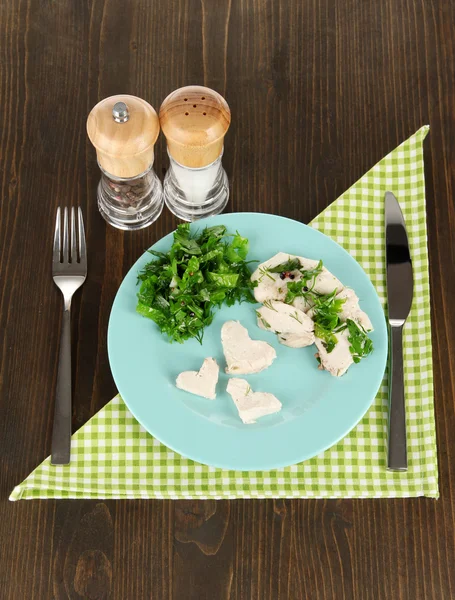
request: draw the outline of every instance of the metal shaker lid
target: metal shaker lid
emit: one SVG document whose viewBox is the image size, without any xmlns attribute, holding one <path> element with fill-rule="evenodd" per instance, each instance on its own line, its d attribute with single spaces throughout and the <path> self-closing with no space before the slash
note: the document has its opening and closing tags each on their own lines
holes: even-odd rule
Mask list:
<svg viewBox="0 0 455 600">
<path fill-rule="evenodd" d="M 127 105 L 123 102 L 118 102 L 114 105 L 112 113 L 114 120 L 119 123 L 123 123 L 129 120 L 129 111 Z"/>
</svg>

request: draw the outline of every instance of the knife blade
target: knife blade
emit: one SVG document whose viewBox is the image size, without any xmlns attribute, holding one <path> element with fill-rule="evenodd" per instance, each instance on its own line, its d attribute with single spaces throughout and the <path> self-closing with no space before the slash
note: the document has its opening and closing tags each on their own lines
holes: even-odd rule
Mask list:
<svg viewBox="0 0 455 600">
<path fill-rule="evenodd" d="M 406 226 L 400 206 L 395 196 L 390 192 L 386 192 L 385 199 L 386 274 L 389 333 L 389 408 L 387 469 L 395 471 L 407 471 L 406 420 L 403 360 L 403 327 L 411 309 L 413 297 L 413 272 Z"/>
</svg>

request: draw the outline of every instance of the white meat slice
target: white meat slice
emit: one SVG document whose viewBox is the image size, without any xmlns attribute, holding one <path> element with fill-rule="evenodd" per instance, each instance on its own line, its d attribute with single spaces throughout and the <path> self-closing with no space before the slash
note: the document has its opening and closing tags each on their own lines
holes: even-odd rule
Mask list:
<svg viewBox="0 0 455 600">
<path fill-rule="evenodd" d="M 296 348 L 304 347 L 313 344 L 315 340 L 314 333 L 314 324 L 311 318 L 301 311 L 292 306 L 276 301 L 269 301 L 257 311 L 258 321 L 258 326 L 263 329 L 271 331 L 277 334 L 280 342 L 284 345 Z"/>
<path fill-rule="evenodd" d="M 255 299 L 261 303 L 268 300 L 284 300 L 287 292 L 286 280 L 281 280 L 279 273 L 270 273 L 268 270 L 295 257 L 291 255 L 281 252 L 270 259 L 261 264 L 251 276 L 251 281 L 258 281 L 258 285 L 254 290 Z M 301 277 L 298 270 L 292 272 L 297 279 Z"/>
<path fill-rule="evenodd" d="M 238 411 L 240 418 L 246 424 L 250 424 L 255 423 L 257 419 L 266 415 L 272 414 L 280 411 L 282 406 L 281 402 L 271 393 L 259 392 L 253 392 L 246 380 L 237 378 L 231 378 L 228 383 L 227 387 L 227 391 L 231 396 Z"/>
<path fill-rule="evenodd" d="M 320 361 L 321 361 L 321 367 L 329 372 L 334 376 L 340 377 L 347 371 L 350 366 L 354 362 L 350 350 L 350 344 L 348 340 L 349 332 L 347 328 L 343 331 L 334 335 L 337 339 L 337 343 L 332 351 L 328 353 L 325 347 L 324 341 L 317 337 L 315 339 L 315 343 L 317 347 Z"/>
<path fill-rule="evenodd" d="M 296 297 L 291 304 L 296 308 L 301 311 L 305 313 L 306 313 L 311 309 L 314 304 L 312 301 L 301 296 L 300 297 Z"/>
<path fill-rule="evenodd" d="M 320 294 L 331 294 L 336 288 L 338 292 L 344 288 L 343 284 L 325 267 L 323 267 L 321 272 L 315 279 L 314 285 L 312 290 Z M 306 270 L 314 269 L 317 265 L 318 261 L 301 257 L 296 257 L 300 260 L 302 267 Z"/>
<path fill-rule="evenodd" d="M 293 348 L 300 348 L 305 347 L 311 345 L 315 341 L 313 333 L 312 335 L 312 339 L 308 338 L 304 338 L 299 334 L 286 333 L 288 334 L 281 334 L 277 336 L 280 343 L 283 345 Z"/>
<path fill-rule="evenodd" d="M 254 294 L 257 301 L 262 303 L 267 300 L 274 300 L 283 301 L 287 292 L 287 284 L 292 280 L 287 278 L 282 280 L 279 273 L 270 273 L 269 270 L 289 260 L 298 259 L 302 267 L 307 270 L 317 267 L 318 261 L 282 252 L 280 252 L 260 265 L 251 276 L 251 281 L 257 281 L 258 285 L 254 289 Z M 333 292 L 335 288 L 340 292 L 343 288 L 342 283 L 323 266 L 322 272 L 315 279 L 313 290 L 321 294 L 327 294 Z M 291 272 L 294 277 L 293 281 L 297 281 L 301 279 L 301 275 L 300 271 L 296 270 Z"/>
<path fill-rule="evenodd" d="M 215 359 L 211 358 L 206 358 L 203 363 L 199 371 L 186 371 L 179 374 L 176 381 L 176 387 L 190 393 L 210 399 L 216 399 L 216 386 L 218 381 L 219 371 L 219 367 Z"/>
<path fill-rule="evenodd" d="M 342 310 L 340 314 L 340 319 L 343 321 L 350 319 L 358 323 L 367 331 L 372 331 L 373 327 L 367 314 L 360 309 L 358 298 L 353 289 L 346 288 L 338 293 L 336 297 L 338 299 L 344 299 L 345 301 L 342 306 Z"/>
<path fill-rule="evenodd" d="M 226 373 L 237 374 L 246 374 L 257 373 L 269 367 L 276 357 L 276 350 L 266 342 L 251 339 L 246 328 L 236 321 L 229 321 L 223 324 L 221 332 L 221 338 L 223 349 L 227 364 Z"/>
</svg>

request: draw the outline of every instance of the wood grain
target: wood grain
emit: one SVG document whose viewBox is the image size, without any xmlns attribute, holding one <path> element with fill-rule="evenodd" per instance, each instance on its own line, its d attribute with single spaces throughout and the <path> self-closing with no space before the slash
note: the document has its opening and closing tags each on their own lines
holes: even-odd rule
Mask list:
<svg viewBox="0 0 455 600">
<path fill-rule="evenodd" d="M 159 119 L 155 109 L 143 99 L 131 95 L 121 94 L 102 99 L 90 112 L 87 121 L 87 134 L 96 151 L 98 164 L 108 173 L 120 178 L 132 178 L 145 173 L 154 161 L 154 146 L 160 131 Z M 127 106 L 128 116 L 127 121 L 119 122 L 113 118 L 114 105 L 121 102 Z"/>
<path fill-rule="evenodd" d="M 70 1 L 0 0 L 0 462 L 0 597 L 5 600 L 78 598 L 131 600 L 152 599 L 367 600 L 448 600 L 455 597 L 455 414 L 455 326 L 453 316 L 455 245 L 455 92 L 454 3 L 449 0 L 330 1 L 214 0 L 126 0 L 121 4 L 104 0 Z M 115 390 L 107 361 L 106 336 L 110 306 L 124 274 L 144 249 L 175 226 L 175 220 L 166 210 L 154 227 L 128 234 L 107 227 L 97 211 L 95 194 L 99 173 L 84 127 L 89 110 L 102 98 L 119 93 L 138 95 L 157 108 L 174 88 L 202 83 L 222 93 L 233 112 L 223 160 L 233 186 L 229 210 L 266 211 L 308 222 L 382 157 L 426 122 L 432 126 L 425 148 L 433 322 L 435 401 L 438 439 L 441 499 L 305 501 L 55 501 L 8 503 L 9 491 L 49 453 L 60 319 L 61 298 L 50 277 L 52 222 L 57 204 L 80 204 L 85 214 L 90 263 L 88 280 L 74 300 L 74 397 L 73 428 L 78 428 L 113 396 Z M 155 148 L 157 174 L 162 175 L 168 163 L 162 135 Z"/>
<path fill-rule="evenodd" d="M 192 168 L 200 168 L 211 164 L 219 157 L 223 150 L 224 138 L 230 124 L 231 116 L 229 107 L 224 98 L 217 92 L 207 87 L 191 85 L 179 88 L 175 90 L 165 98 L 159 110 L 159 119 L 162 131 L 166 139 L 169 154 L 180 164 Z"/>
</svg>

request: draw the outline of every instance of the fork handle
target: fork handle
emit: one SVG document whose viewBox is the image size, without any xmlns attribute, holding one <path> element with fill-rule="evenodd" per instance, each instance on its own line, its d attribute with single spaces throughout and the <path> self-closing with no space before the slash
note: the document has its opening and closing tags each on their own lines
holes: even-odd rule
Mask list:
<svg viewBox="0 0 455 600">
<path fill-rule="evenodd" d="M 408 466 L 407 462 L 406 417 L 404 385 L 403 356 L 403 347 L 402 340 L 403 326 L 390 326 L 389 373 L 389 414 L 388 437 L 388 460 L 387 469 L 393 471 L 407 471 Z"/>
<path fill-rule="evenodd" d="M 62 465 L 70 463 L 71 427 L 72 401 L 71 396 L 71 334 L 70 307 L 65 307 L 63 314 L 60 343 L 58 372 L 56 390 L 54 420 L 53 427 L 51 457 L 51 464 L 56 465 Z"/>
</svg>

